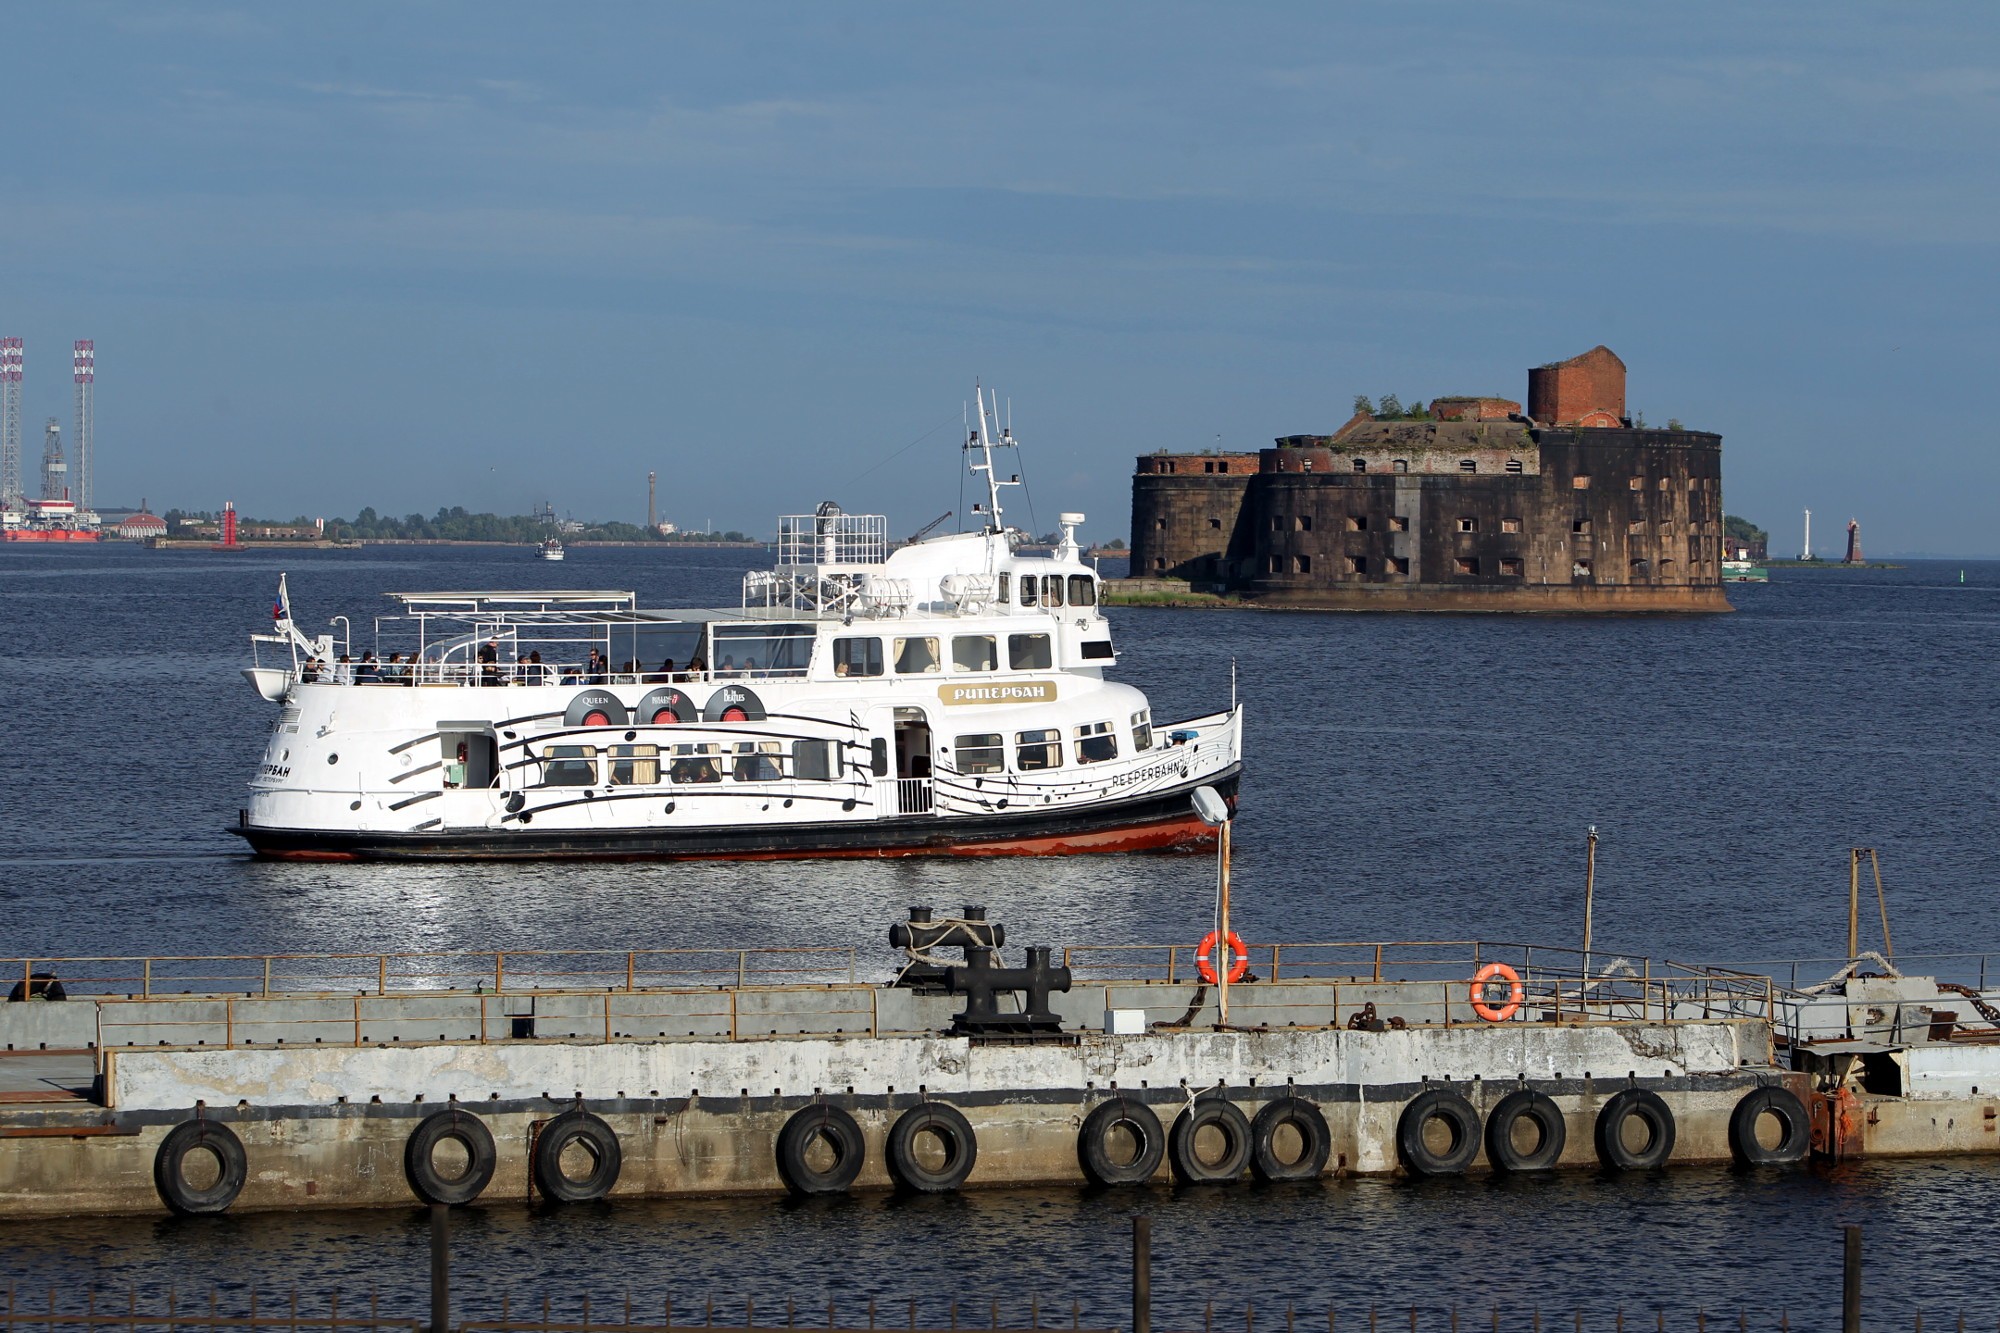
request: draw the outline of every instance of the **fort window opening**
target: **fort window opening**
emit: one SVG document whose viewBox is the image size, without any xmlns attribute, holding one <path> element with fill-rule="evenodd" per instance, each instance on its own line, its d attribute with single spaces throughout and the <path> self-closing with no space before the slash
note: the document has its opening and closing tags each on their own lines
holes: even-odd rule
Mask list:
<svg viewBox="0 0 2000 1333">
<path fill-rule="evenodd" d="M 1575 535 L 1589 535 L 1591 531 L 1590 519 L 1585 518 L 1573 520 L 1571 532 Z"/>
<path fill-rule="evenodd" d="M 1367 473 L 1367 464 L 1365 458 L 1357 457 L 1352 460 L 1352 470 L 1356 473 Z"/>
<path fill-rule="evenodd" d="M 1357 575 L 1366 575 L 1368 571 L 1367 561 L 1366 557 L 1358 556 L 1348 557 L 1348 568 L 1350 573 Z"/>
<path fill-rule="evenodd" d="M 1476 473 L 1477 469 L 1477 465 L 1474 459 L 1466 458 L 1459 461 L 1459 471 L 1462 473 Z"/>
<path fill-rule="evenodd" d="M 1208 520 L 1208 525 L 1211 530 L 1220 530 L 1222 525 L 1220 517 L 1211 516 Z"/>
<path fill-rule="evenodd" d="M 1657 489 L 1663 492 L 1669 490 L 1669 478 L 1663 476 L 1658 479 L 1657 485 Z"/>
<path fill-rule="evenodd" d="M 1165 519 L 1158 519 L 1156 522 L 1156 530 L 1166 530 L 1167 524 Z"/>
<path fill-rule="evenodd" d="M 1385 563 L 1387 572 L 1396 575 L 1409 575 L 1410 563 L 1407 557 L 1388 557 Z"/>
<path fill-rule="evenodd" d="M 1310 556 L 1300 555 L 1293 557 L 1293 572 L 1304 574 L 1311 572 Z"/>
<path fill-rule="evenodd" d="M 1517 517 L 1502 517 L 1500 530 L 1504 534 L 1517 534 L 1521 532 L 1521 519 Z"/>
<path fill-rule="evenodd" d="M 1392 468 L 1393 472 L 1399 474 L 1406 474 L 1409 470 L 1408 460 L 1400 459 L 1393 460 Z"/>
<path fill-rule="evenodd" d="M 1521 577 L 1523 573 L 1523 562 L 1521 558 L 1515 557 L 1502 557 L 1499 562 L 1499 574 L 1504 577 Z"/>
<path fill-rule="evenodd" d="M 1476 533 L 1478 529 L 1478 519 L 1474 516 L 1460 516 L 1457 520 L 1457 531 L 1461 533 Z"/>
<path fill-rule="evenodd" d="M 1650 563 L 1645 558 L 1630 560 L 1630 575 L 1635 579 L 1643 579 L 1650 577 Z"/>
<path fill-rule="evenodd" d="M 1204 472 L 1211 473 L 1215 472 L 1215 464 L 1211 461 L 1204 462 Z"/>
<path fill-rule="evenodd" d="M 1293 522 L 1294 530 L 1308 532 L 1313 531 L 1313 518 L 1309 515 L 1302 515 L 1294 518 Z"/>
<path fill-rule="evenodd" d="M 1519 459 L 1511 458 L 1507 461 L 1505 469 L 1508 474 L 1521 474 L 1524 470 L 1522 461 Z"/>
<path fill-rule="evenodd" d="M 1644 532 L 1646 525 L 1643 520 L 1633 520 L 1628 525 L 1628 534 L 1640 534 Z"/>
<path fill-rule="evenodd" d="M 1573 562 L 1572 573 L 1573 578 L 1588 578 L 1591 574 L 1591 561 L 1587 559 L 1578 559 Z"/>
<path fill-rule="evenodd" d="M 1348 515 L 1346 521 L 1346 531 L 1366 531 L 1368 526 L 1367 515 Z"/>
<path fill-rule="evenodd" d="M 1280 573 L 1280 557 L 1273 555 L 1266 558 L 1266 573 Z"/>
<path fill-rule="evenodd" d="M 1579 490 L 1585 490 L 1589 488 L 1590 482 L 1590 478 L 1588 474 L 1578 474 L 1572 478 L 1572 489 Z"/>
<path fill-rule="evenodd" d="M 1313 459 L 1309 456 L 1305 456 L 1300 460 L 1301 464 L 1301 471 L 1305 473 L 1309 473 L 1313 471 Z"/>
<path fill-rule="evenodd" d="M 1480 572 L 1478 559 L 1474 557 L 1459 557 L 1454 560 L 1455 573 L 1462 576 L 1476 576 Z"/>
<path fill-rule="evenodd" d="M 1156 572 L 1164 572 L 1165 568 L 1165 563 L 1164 558 L 1156 557 L 1154 561 L 1154 567 Z M 1024 604 L 1028 604 L 1032 601 L 1028 596 L 1024 585 Z"/>
<path fill-rule="evenodd" d="M 1404 515 L 1392 515 L 1389 519 L 1389 532 L 1409 532 L 1410 520 Z"/>
<path fill-rule="evenodd" d="M 1675 566 L 1674 560 L 1670 558 L 1663 558 L 1660 562 L 1660 573 L 1663 578 L 1671 578 L 1674 572 Z"/>
<path fill-rule="evenodd" d="M 1016 765 L 1020 771 L 1035 771 L 1062 767 L 1062 753 L 1059 730 L 1043 729 L 1016 733 Z"/>
<path fill-rule="evenodd" d="M 1283 530 L 1284 519 L 1280 516 L 1274 515 L 1269 518 L 1269 524 L 1270 530 L 1275 532 Z"/>
<path fill-rule="evenodd" d="M 1629 489 L 1636 492 L 1643 490 L 1645 485 L 1644 478 L 1635 476 L 1629 479 Z"/>
</svg>

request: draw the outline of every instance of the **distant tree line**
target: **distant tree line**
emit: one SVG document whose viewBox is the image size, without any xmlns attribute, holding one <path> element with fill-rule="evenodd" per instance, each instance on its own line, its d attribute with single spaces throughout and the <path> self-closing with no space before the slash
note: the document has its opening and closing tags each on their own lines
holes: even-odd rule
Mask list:
<svg viewBox="0 0 2000 1333">
<path fill-rule="evenodd" d="M 1377 402 L 1364 395 L 1356 395 L 1353 401 L 1354 413 L 1367 415 L 1377 421 L 1428 421 L 1434 419 L 1421 398 L 1414 399 L 1407 408 L 1396 394 L 1384 394 Z"/>
<path fill-rule="evenodd" d="M 533 515 L 498 515 L 490 512 L 472 513 L 461 506 L 441 507 L 431 518 L 414 512 L 401 518 L 378 513 L 372 506 L 361 509 L 352 519 L 333 518 L 326 521 L 326 536 L 339 540 L 365 539 L 440 540 L 521 543 L 538 542 L 550 534 L 547 522 Z M 747 541 L 754 539 L 734 530 L 718 534 L 677 532 L 664 535 L 640 525 L 614 521 L 561 524 L 561 535 L 568 539 L 636 542 Z"/>
</svg>

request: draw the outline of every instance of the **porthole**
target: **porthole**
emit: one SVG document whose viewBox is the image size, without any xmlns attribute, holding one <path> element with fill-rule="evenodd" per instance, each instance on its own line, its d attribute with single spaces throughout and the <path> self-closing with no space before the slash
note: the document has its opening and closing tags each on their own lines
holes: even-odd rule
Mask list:
<svg viewBox="0 0 2000 1333">
<path fill-rule="evenodd" d="M 636 731 L 627 730 L 623 738 L 628 742 L 636 740 Z"/>
<path fill-rule="evenodd" d="M 327 761 L 330 765 L 336 764 L 339 757 L 337 753 L 329 754 Z"/>
</svg>

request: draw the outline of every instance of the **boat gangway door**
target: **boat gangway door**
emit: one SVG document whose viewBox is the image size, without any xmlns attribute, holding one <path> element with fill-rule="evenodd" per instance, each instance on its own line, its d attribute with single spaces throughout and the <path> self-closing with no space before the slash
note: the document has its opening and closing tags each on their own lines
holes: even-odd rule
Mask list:
<svg viewBox="0 0 2000 1333">
<path fill-rule="evenodd" d="M 895 784 L 897 797 L 895 807 L 898 815 L 934 814 L 934 798 L 932 781 L 927 778 L 897 778 Z"/>
</svg>

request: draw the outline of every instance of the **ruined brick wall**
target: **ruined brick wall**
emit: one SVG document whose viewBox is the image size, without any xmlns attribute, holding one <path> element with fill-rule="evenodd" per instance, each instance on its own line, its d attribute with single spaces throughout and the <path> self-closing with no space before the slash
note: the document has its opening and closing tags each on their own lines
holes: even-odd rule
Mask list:
<svg viewBox="0 0 2000 1333">
<path fill-rule="evenodd" d="M 1600 345 L 1574 358 L 1529 370 L 1527 415 L 1542 425 L 1616 428 L 1626 413 L 1626 366 L 1609 348 Z"/>
<path fill-rule="evenodd" d="M 1522 407 L 1519 402 L 1496 397 L 1446 397 L 1432 400 L 1428 409 L 1432 416 L 1441 421 L 1503 421 L 1521 413 Z"/>
</svg>

